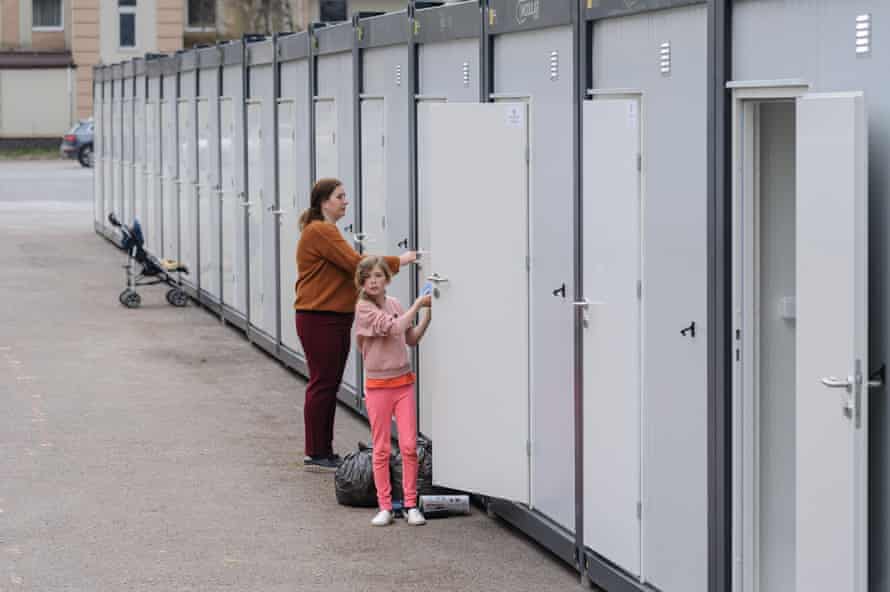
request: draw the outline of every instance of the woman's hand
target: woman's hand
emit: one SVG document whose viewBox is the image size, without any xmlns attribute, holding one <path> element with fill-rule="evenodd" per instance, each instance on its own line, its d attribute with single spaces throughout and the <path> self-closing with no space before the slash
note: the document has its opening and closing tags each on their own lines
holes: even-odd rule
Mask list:
<svg viewBox="0 0 890 592">
<path fill-rule="evenodd" d="M 416 261 L 417 259 L 417 251 L 408 251 L 399 256 L 400 265 L 405 266 Z"/>
</svg>

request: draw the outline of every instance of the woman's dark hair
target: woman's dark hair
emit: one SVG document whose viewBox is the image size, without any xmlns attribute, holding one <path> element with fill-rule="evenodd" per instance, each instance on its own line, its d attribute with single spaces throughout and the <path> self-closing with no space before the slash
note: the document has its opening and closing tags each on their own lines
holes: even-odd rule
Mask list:
<svg viewBox="0 0 890 592">
<path fill-rule="evenodd" d="M 299 221 L 300 229 L 304 229 L 307 225 L 314 221 L 324 221 L 324 216 L 322 210 L 322 204 L 328 200 L 336 189 L 343 184 L 340 180 L 333 178 L 323 178 L 316 182 L 311 192 L 310 207 L 301 214 Z"/>
</svg>

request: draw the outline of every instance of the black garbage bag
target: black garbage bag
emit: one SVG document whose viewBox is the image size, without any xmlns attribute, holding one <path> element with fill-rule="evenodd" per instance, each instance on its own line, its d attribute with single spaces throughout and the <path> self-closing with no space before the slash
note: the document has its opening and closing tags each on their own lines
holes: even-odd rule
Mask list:
<svg viewBox="0 0 890 592">
<path fill-rule="evenodd" d="M 433 468 L 432 457 L 432 442 L 420 436 L 417 440 L 418 470 L 417 489 L 418 496 L 435 494 L 437 489 L 433 485 L 432 472 Z M 390 460 L 390 471 L 393 500 L 404 500 L 403 483 L 403 470 L 402 459 L 400 451 L 396 451 Z"/>
<path fill-rule="evenodd" d="M 372 448 L 360 442 L 357 450 L 346 455 L 335 474 L 335 492 L 338 503 L 342 505 L 360 507 L 377 507 L 377 494 L 373 476 Z"/>
</svg>

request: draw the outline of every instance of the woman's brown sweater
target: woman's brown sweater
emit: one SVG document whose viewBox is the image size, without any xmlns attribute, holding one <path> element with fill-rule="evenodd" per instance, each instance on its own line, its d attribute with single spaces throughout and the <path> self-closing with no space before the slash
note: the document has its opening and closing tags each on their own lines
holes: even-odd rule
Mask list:
<svg viewBox="0 0 890 592">
<path fill-rule="evenodd" d="M 294 309 L 298 311 L 322 311 L 344 313 L 354 313 L 358 294 L 354 282 L 356 270 L 362 256 L 349 245 L 335 225 L 324 221 L 313 221 L 303 229 L 297 248 L 296 258 L 298 277 L 295 287 L 296 297 Z M 384 257 L 385 261 L 394 274 L 398 272 L 400 265 L 398 257 Z"/>
</svg>

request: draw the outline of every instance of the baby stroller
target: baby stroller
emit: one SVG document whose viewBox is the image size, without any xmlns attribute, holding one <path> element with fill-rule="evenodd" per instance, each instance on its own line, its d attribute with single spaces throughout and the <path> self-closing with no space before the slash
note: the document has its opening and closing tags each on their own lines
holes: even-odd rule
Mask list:
<svg viewBox="0 0 890 592">
<path fill-rule="evenodd" d="M 133 225 L 128 227 L 120 222 L 112 212 L 108 217 L 109 222 L 121 232 L 120 248 L 127 252 L 128 260 L 125 266 L 127 287 L 119 296 L 120 303 L 128 308 L 138 308 L 141 304 L 141 297 L 136 291 L 136 287 L 165 284 L 171 287 L 166 294 L 167 303 L 177 307 L 185 307 L 188 302 L 188 296 L 181 286 L 181 282 L 171 274 L 183 273 L 188 274 L 187 267 L 175 261 L 161 260 L 144 249 L 144 237 L 138 220 L 134 220 Z M 134 263 L 141 265 L 141 271 L 136 272 Z"/>
</svg>

